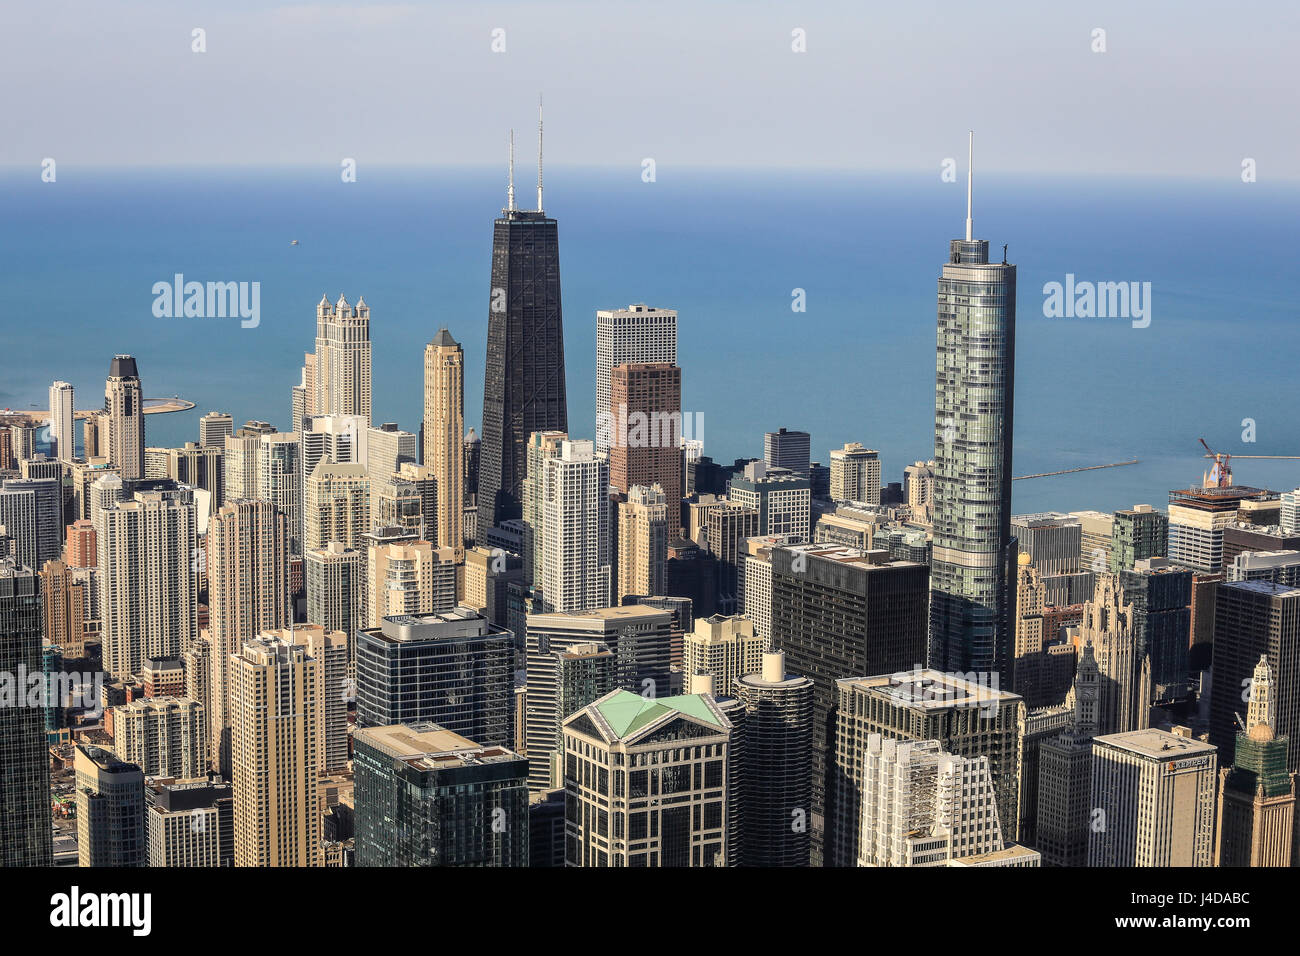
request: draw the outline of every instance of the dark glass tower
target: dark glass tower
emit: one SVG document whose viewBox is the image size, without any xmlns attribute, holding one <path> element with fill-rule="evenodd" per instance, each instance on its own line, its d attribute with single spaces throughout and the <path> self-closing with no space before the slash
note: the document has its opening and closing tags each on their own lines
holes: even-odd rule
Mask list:
<svg viewBox="0 0 1300 956">
<path fill-rule="evenodd" d="M 950 241 L 950 256 L 938 282 L 933 541 L 930 623 L 930 667 L 947 672 L 998 672 L 1005 683 L 1008 678 L 1015 585 L 1016 539 L 1010 534 L 1011 505 L 1016 266 L 1003 263 L 989 263 L 989 241 L 973 239 L 969 172 L 966 238 Z"/>
<path fill-rule="evenodd" d="M 24 706 L 30 686 L 26 675 L 42 673 L 40 576 L 6 558 L 0 558 L 0 669 L 13 685 L 13 693 L 21 696 L 0 706 L 0 868 L 22 866 L 51 866 L 52 860 L 49 765 L 43 712 L 40 706 Z"/>
<path fill-rule="evenodd" d="M 494 222 L 483 418 L 478 487 L 478 526 L 481 532 L 508 519 L 522 517 L 521 483 L 526 473 L 526 442 L 532 431 L 568 430 L 557 221 L 542 212 L 541 151 L 541 125 L 539 120 L 539 170 L 537 211 L 514 209 L 513 156 L 507 207 Z"/>
</svg>

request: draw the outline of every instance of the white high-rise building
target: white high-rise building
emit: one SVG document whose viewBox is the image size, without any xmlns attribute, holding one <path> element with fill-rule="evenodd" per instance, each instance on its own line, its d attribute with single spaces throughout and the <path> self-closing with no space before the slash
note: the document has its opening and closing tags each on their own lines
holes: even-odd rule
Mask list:
<svg viewBox="0 0 1300 956">
<path fill-rule="evenodd" d="M 291 556 L 302 554 L 302 475 L 300 461 L 301 449 L 298 435 L 291 433 L 273 433 L 260 436 L 261 445 L 258 456 L 257 498 L 270 502 L 288 518 Z"/>
<path fill-rule="evenodd" d="M 544 562 L 541 581 L 545 611 L 565 613 L 609 606 L 611 591 L 610 503 L 608 497 L 608 460 L 605 454 L 596 452 L 592 441 L 566 441 L 561 444 L 560 455 L 543 461 L 541 516 Z"/>
<path fill-rule="evenodd" d="M 140 673 L 147 658 L 177 658 L 198 637 L 197 614 L 198 572 L 202 558 L 197 548 L 197 523 L 195 507 L 176 492 L 138 492 L 133 500 L 115 502 L 99 512 L 97 531 L 97 568 L 101 578 L 100 607 L 104 669 L 117 679 Z"/>
<path fill-rule="evenodd" d="M 987 756 L 972 758 L 945 753 L 937 740 L 910 741 L 885 738 L 879 734 L 871 734 L 862 753 L 862 793 L 858 865 L 883 867 L 970 866 L 1040 866 L 1040 855 L 1035 851 L 1005 842 L 997 813 L 997 801 Z"/>
<path fill-rule="evenodd" d="M 626 309 L 597 311 L 597 368 L 596 379 L 597 451 L 608 452 L 607 437 L 614 433 L 612 429 L 600 429 L 600 415 L 609 413 L 611 405 L 611 380 L 613 367 L 627 363 L 677 363 L 677 311 L 650 307 L 643 304 L 632 304 Z"/>
<path fill-rule="evenodd" d="M 239 436 L 226 436 L 222 439 L 223 447 L 222 459 L 224 498 L 228 501 L 247 500 L 257 498 L 260 468 L 261 436 L 257 434 L 249 434 L 242 430 Z"/>
<path fill-rule="evenodd" d="M 324 295 L 318 305 L 316 347 L 311 387 L 313 391 L 309 414 L 360 416 L 368 428 L 371 420 L 371 345 L 369 331 L 369 310 L 362 297 L 354 308 L 341 295 L 333 307 Z"/>
<path fill-rule="evenodd" d="M 877 451 L 865 448 L 859 442 L 852 442 L 830 452 L 830 496 L 835 501 L 852 501 L 878 505 L 880 500 L 881 465 Z"/>
<path fill-rule="evenodd" d="M 230 414 L 215 411 L 211 411 L 201 417 L 199 423 L 199 445 L 204 447 L 213 446 L 222 449 L 225 437 L 233 435 L 233 418 Z"/>
<path fill-rule="evenodd" d="M 65 381 L 54 381 L 49 390 L 50 417 L 49 424 L 50 452 L 51 456 L 64 461 L 69 461 L 75 458 L 74 406 L 74 387 Z"/>
</svg>

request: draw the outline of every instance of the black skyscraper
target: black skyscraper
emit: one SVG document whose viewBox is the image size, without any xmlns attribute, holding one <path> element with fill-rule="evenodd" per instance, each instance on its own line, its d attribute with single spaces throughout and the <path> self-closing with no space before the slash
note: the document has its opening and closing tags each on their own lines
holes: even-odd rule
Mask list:
<svg viewBox="0 0 1300 956">
<path fill-rule="evenodd" d="M 478 525 L 481 532 L 505 520 L 521 517 L 521 484 L 526 472 L 526 442 L 531 432 L 550 430 L 568 431 L 557 222 L 542 211 L 541 158 L 541 125 L 539 120 L 539 158 L 538 211 L 514 209 L 513 157 L 508 205 L 494 224 L 481 453 L 478 488 Z"/>
</svg>

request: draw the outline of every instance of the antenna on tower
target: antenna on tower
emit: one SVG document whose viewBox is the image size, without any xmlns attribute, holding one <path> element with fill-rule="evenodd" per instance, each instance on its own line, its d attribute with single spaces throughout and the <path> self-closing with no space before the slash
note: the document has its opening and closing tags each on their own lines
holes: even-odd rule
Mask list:
<svg viewBox="0 0 1300 956">
<path fill-rule="evenodd" d="M 543 127 L 542 96 L 539 92 L 539 113 L 538 136 L 538 175 L 537 198 L 537 208 L 539 213 L 543 211 Z"/>
<path fill-rule="evenodd" d="M 509 136 L 509 161 L 508 165 L 509 171 L 508 200 L 507 210 L 511 211 L 515 210 L 514 175 L 514 132 L 511 128 Z"/>
<path fill-rule="evenodd" d="M 966 227 L 966 240 L 970 242 L 973 238 L 972 204 L 973 192 L 973 131 L 970 130 L 968 144 L 968 187 Z"/>
</svg>

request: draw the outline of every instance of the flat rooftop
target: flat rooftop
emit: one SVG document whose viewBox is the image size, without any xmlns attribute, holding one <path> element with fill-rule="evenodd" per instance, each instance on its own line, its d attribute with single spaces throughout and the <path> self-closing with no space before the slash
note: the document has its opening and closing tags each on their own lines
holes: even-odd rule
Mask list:
<svg viewBox="0 0 1300 956">
<path fill-rule="evenodd" d="M 1184 757 L 1215 753 L 1217 748 L 1210 744 L 1193 738 L 1179 736 L 1159 729 L 1151 728 L 1142 730 L 1096 737 L 1095 741 L 1145 756 L 1162 759 L 1178 759 Z"/>
<path fill-rule="evenodd" d="M 511 750 L 498 746 L 484 746 L 436 724 L 426 722 L 407 725 L 396 725 L 358 729 L 354 732 L 358 742 L 364 742 L 417 769 L 434 770 L 518 760 L 523 759 Z"/>
<path fill-rule="evenodd" d="M 863 689 L 870 693 L 887 697 L 903 706 L 931 710 L 941 710 L 959 706 L 987 705 L 988 701 L 1007 702 L 1021 700 L 1019 695 L 955 675 L 926 668 L 887 675 L 842 679 L 837 681 L 837 685 L 852 685 Z"/>
</svg>

